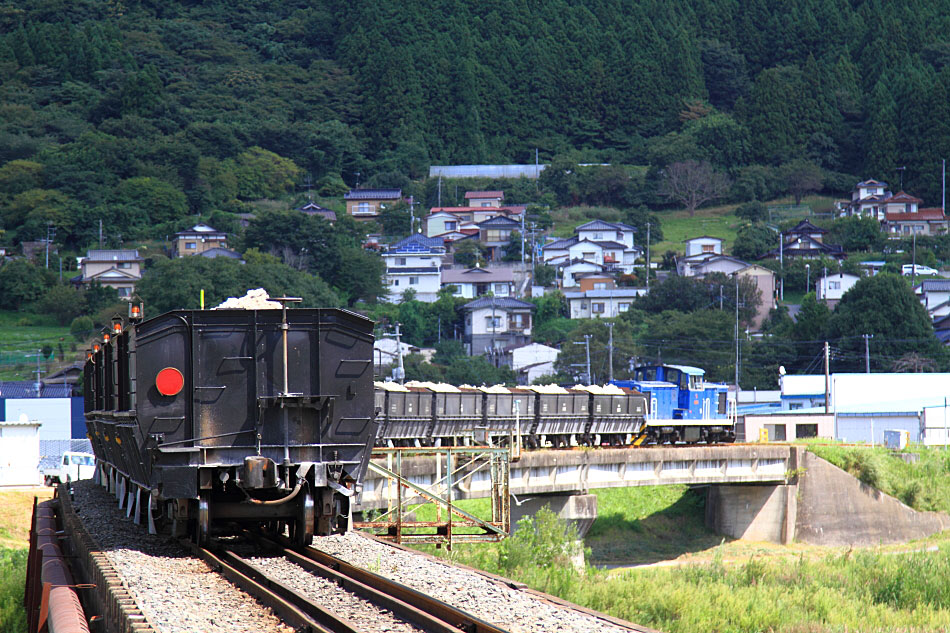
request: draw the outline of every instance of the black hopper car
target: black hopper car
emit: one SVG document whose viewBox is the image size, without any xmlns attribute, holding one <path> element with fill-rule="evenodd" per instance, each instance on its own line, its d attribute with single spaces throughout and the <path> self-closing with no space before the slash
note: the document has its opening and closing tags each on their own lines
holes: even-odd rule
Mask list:
<svg viewBox="0 0 950 633">
<path fill-rule="evenodd" d="M 373 322 L 359 315 L 341 309 L 177 310 L 146 320 L 137 319 L 141 306 L 134 306 L 126 326 L 116 319 L 112 330 L 90 353 L 84 369 L 85 415 L 98 466 L 97 478 L 148 519 L 150 528 L 167 521 L 180 533 L 185 525 L 198 542 L 206 541 L 211 531 L 241 525 L 287 528 L 296 542 L 306 544 L 317 536 L 346 530 L 351 498 L 358 493 L 375 437 L 372 358 Z"/>
</svg>

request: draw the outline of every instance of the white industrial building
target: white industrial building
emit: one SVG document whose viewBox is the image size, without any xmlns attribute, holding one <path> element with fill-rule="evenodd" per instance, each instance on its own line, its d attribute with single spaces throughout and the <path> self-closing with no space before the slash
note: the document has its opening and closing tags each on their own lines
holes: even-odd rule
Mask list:
<svg viewBox="0 0 950 633">
<path fill-rule="evenodd" d="M 0 422 L 0 487 L 9 486 L 25 486 L 38 485 L 40 481 L 39 471 L 40 453 L 40 422 L 31 419 L 25 414 L 21 414 L 19 420 Z"/>
<path fill-rule="evenodd" d="M 842 441 L 884 444 L 885 431 L 906 431 L 911 442 L 945 445 L 949 435 L 950 377 L 949 373 L 834 373 L 827 379 L 828 411 L 834 418 L 832 437 Z M 787 375 L 780 378 L 782 410 L 775 415 L 791 412 L 820 415 L 825 412 L 826 379 L 824 375 Z"/>
</svg>

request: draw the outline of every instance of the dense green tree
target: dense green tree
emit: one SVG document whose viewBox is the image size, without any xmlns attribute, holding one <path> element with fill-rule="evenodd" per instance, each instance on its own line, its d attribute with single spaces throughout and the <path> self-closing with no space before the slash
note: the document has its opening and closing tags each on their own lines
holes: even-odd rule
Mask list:
<svg viewBox="0 0 950 633">
<path fill-rule="evenodd" d="M 13 259 L 0 266 L 0 305 L 3 309 L 16 311 L 25 305 L 38 300 L 55 284 L 56 276 L 52 271 L 34 265 L 23 259 Z"/>
<path fill-rule="evenodd" d="M 282 157 L 275 153 L 259 147 L 252 147 L 237 156 L 234 160 L 234 172 L 237 182 L 238 195 L 243 199 L 271 198 L 279 196 L 293 188 L 300 174 L 300 170 L 292 160 Z"/>
<path fill-rule="evenodd" d="M 176 309 L 198 308 L 200 299 L 200 291 L 204 289 L 206 305 L 215 306 L 229 297 L 242 296 L 249 290 L 263 286 L 271 296 L 295 296 L 303 298 L 302 307 L 335 307 L 341 304 L 336 294 L 319 278 L 282 264 L 269 264 L 241 263 L 233 259 L 219 258 L 185 257 L 158 261 L 143 277 L 142 281 L 137 284 L 136 291 L 151 312 L 158 313 Z"/>
<path fill-rule="evenodd" d="M 755 260 L 778 246 L 778 235 L 761 222 L 754 222 L 742 226 L 737 233 L 737 236 L 732 248 L 732 254 L 740 259 L 749 260 Z"/>
<path fill-rule="evenodd" d="M 875 276 L 862 279 L 842 297 L 834 312 L 827 320 L 826 336 L 838 340 L 837 347 L 842 351 L 835 367 L 846 370 L 859 370 L 864 364 L 864 343 L 862 334 L 874 335 L 871 358 L 873 369 L 888 370 L 893 361 L 908 353 L 915 353 L 943 364 L 947 354 L 934 334 L 929 316 L 905 279 L 896 275 L 881 273 Z"/>
<path fill-rule="evenodd" d="M 148 177 L 137 177 L 121 181 L 115 191 L 114 198 L 115 202 L 133 207 L 149 222 L 155 224 L 176 220 L 187 214 L 188 209 L 186 197 L 182 192 L 172 185 L 156 178 Z"/>
</svg>

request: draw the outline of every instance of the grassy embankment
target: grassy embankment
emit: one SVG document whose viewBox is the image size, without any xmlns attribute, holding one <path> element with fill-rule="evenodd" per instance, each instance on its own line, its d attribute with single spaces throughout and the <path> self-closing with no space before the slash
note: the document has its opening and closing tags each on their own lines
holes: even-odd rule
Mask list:
<svg viewBox="0 0 950 633">
<path fill-rule="evenodd" d="M 639 566 L 608 570 L 590 567 L 579 573 L 566 562 L 570 546 L 557 523 L 547 516 L 521 524 L 515 537 L 496 545 L 460 546 L 448 556 L 460 562 L 515 579 L 580 604 L 665 631 L 782 631 L 786 632 L 863 631 L 950 631 L 950 534 L 938 535 L 913 544 L 863 549 L 825 548 L 798 544 L 787 546 L 724 540 L 704 530 L 702 499 L 682 486 L 597 491 L 600 515 L 584 542 L 590 562 L 599 565 L 610 563 Z M 920 463 L 910 465 L 880 449 L 813 446 L 814 451 L 920 510 L 950 510 L 950 455 L 945 451 L 913 449 L 921 455 Z M 419 518 L 429 518 L 425 508 Z"/>
<path fill-rule="evenodd" d="M 0 311 L 0 380 L 29 380 L 35 378 L 36 360 L 35 354 L 47 345 L 52 349 L 56 360 L 51 364 L 58 365 L 59 344 L 62 343 L 67 360 L 77 355 L 71 352 L 71 348 L 75 342 L 69 333 L 69 328 L 57 325 L 51 316 L 29 314 L 6 311 Z M 41 364 L 41 368 L 44 372 L 48 369 L 45 359 Z"/>
<path fill-rule="evenodd" d="M 20 633 L 26 630 L 26 615 L 23 606 L 23 598 L 33 498 L 38 495 L 41 500 L 52 496 L 52 489 L 0 491 L 0 630 L 4 633 Z"/>
</svg>

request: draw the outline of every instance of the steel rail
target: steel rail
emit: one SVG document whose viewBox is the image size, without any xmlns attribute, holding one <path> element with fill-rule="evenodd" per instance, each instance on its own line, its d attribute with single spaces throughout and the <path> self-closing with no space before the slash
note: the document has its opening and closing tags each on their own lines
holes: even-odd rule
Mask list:
<svg viewBox="0 0 950 633">
<path fill-rule="evenodd" d="M 433 597 L 377 574 L 353 565 L 334 556 L 313 548 L 296 546 L 282 536 L 275 538 L 258 537 L 262 543 L 277 547 L 289 560 L 323 577 L 340 583 L 342 587 L 370 601 L 386 607 L 398 615 L 433 633 L 508 633 L 507 631 Z"/>
<path fill-rule="evenodd" d="M 271 609 L 283 620 L 297 631 L 312 633 L 360 633 L 356 625 L 341 618 L 311 602 L 296 592 L 271 579 L 238 556 L 222 548 L 211 549 L 198 546 L 188 540 L 183 540 L 184 545 L 210 566 L 212 570 L 221 574 L 233 584 L 255 598 L 265 606 Z"/>
</svg>

